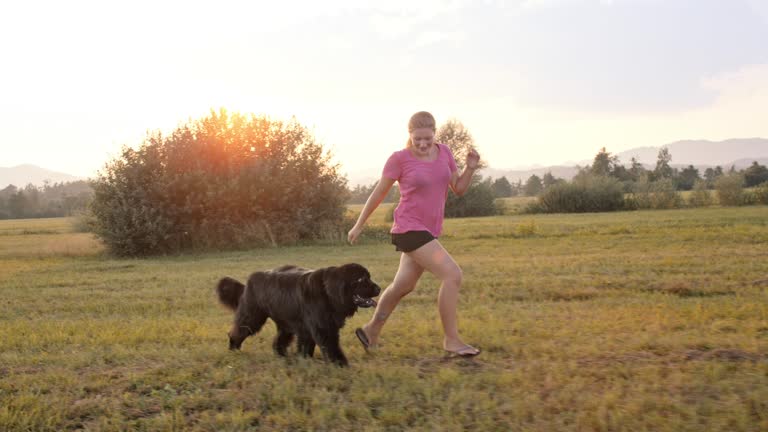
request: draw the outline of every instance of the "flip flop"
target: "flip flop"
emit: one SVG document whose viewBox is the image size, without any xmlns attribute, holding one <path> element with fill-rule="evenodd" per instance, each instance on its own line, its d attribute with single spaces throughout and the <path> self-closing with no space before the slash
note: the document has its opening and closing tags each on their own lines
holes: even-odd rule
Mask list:
<svg viewBox="0 0 768 432">
<path fill-rule="evenodd" d="M 477 348 L 473 347 L 469 345 L 467 345 L 455 351 L 445 350 L 447 354 L 446 355 L 447 358 L 467 358 L 474 357 L 480 354 L 481 350 Z"/>
<path fill-rule="evenodd" d="M 358 328 L 355 330 L 355 334 L 363 346 L 366 352 L 368 352 L 370 347 L 370 343 L 368 338 L 364 331 L 363 332 L 362 328 Z"/>
</svg>

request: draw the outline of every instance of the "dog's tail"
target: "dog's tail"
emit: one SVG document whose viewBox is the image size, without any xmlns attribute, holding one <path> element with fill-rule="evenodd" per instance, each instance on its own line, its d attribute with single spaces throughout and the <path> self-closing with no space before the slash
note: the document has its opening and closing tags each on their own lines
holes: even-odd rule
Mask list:
<svg viewBox="0 0 768 432">
<path fill-rule="evenodd" d="M 245 287 L 241 282 L 229 277 L 223 277 L 218 283 L 216 289 L 221 304 L 234 311 L 237 310 L 240 299 Z"/>
</svg>

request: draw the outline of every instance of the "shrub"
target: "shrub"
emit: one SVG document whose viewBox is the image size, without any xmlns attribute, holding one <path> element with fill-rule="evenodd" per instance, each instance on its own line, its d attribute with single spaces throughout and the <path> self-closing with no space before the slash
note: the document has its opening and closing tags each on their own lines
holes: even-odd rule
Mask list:
<svg viewBox="0 0 768 432">
<path fill-rule="evenodd" d="M 385 221 L 388 222 L 393 222 L 394 220 L 394 211 L 399 204 L 399 200 L 396 202 L 388 208 L 387 212 L 385 215 Z"/>
<path fill-rule="evenodd" d="M 636 210 L 641 209 L 651 209 L 651 183 L 646 175 L 632 185 L 631 194 L 625 198 L 625 208 Z"/>
<path fill-rule="evenodd" d="M 528 212 L 561 213 L 596 212 L 613 211 L 624 209 L 623 185 L 617 180 L 609 177 L 592 175 L 582 175 L 570 183 L 562 183 L 551 186 L 540 195 L 537 205 L 527 207 Z"/>
<path fill-rule="evenodd" d="M 727 206 L 738 206 L 744 204 L 744 180 L 742 175 L 734 173 L 722 176 L 717 179 L 715 183 L 715 187 L 720 205 Z"/>
<path fill-rule="evenodd" d="M 627 208 L 636 209 L 668 209 L 681 207 L 683 204 L 683 199 L 676 190 L 674 183 L 671 179 L 663 179 L 651 182 L 646 177 L 635 183 L 632 194 L 627 199 Z"/>
<path fill-rule="evenodd" d="M 703 207 L 710 206 L 713 201 L 712 197 L 708 189 L 705 181 L 699 180 L 694 183 L 693 188 L 688 200 L 688 205 L 692 207 Z"/>
<path fill-rule="evenodd" d="M 445 218 L 451 218 L 485 216 L 501 214 L 503 209 L 496 203 L 494 191 L 490 178 L 484 181 L 480 181 L 476 178 L 473 183 L 462 196 L 457 196 L 451 191 L 449 191 L 445 207 Z"/>
<path fill-rule="evenodd" d="M 759 203 L 759 199 L 755 191 L 753 190 L 745 190 L 743 193 L 742 197 L 742 201 L 741 205 L 756 205 Z"/>
<path fill-rule="evenodd" d="M 114 254 L 131 256 L 173 252 L 193 248 L 231 248 L 245 246 L 286 244 L 330 235 L 343 229 L 347 183 L 308 131 L 294 120 L 285 123 L 251 115 L 230 114 L 223 110 L 178 128 L 166 138 L 157 133 L 148 136 L 138 149 L 124 148 L 121 155 L 107 164 L 94 183 L 94 195 L 91 207 L 95 219 L 94 230 Z"/>
<path fill-rule="evenodd" d="M 95 227 L 97 222 L 92 213 L 88 211 L 83 210 L 77 212 L 73 215 L 72 224 L 72 228 L 74 232 L 85 233 L 94 232 Z"/>
<path fill-rule="evenodd" d="M 764 182 L 756 187 L 755 192 L 756 199 L 757 203 L 761 204 L 768 205 L 768 182 Z"/>
<path fill-rule="evenodd" d="M 527 203 L 521 209 L 520 213 L 525 214 L 532 214 L 545 213 L 545 211 L 541 204 L 539 200 L 535 200 Z"/>
<path fill-rule="evenodd" d="M 651 192 L 651 205 L 653 209 L 670 209 L 682 207 L 684 201 L 681 196 L 677 191 L 673 179 L 663 179 L 652 183 Z"/>
</svg>

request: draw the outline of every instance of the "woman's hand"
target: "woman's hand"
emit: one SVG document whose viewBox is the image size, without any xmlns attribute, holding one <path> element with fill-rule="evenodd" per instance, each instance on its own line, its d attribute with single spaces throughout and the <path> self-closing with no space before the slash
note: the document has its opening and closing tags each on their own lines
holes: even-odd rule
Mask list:
<svg viewBox="0 0 768 432">
<path fill-rule="evenodd" d="M 478 168 L 479 164 L 480 157 L 478 153 L 475 149 L 470 149 L 467 154 L 466 159 L 466 167 L 470 169 L 475 170 Z"/>
<path fill-rule="evenodd" d="M 354 244 L 363 230 L 363 228 L 356 225 L 349 231 L 348 236 L 348 241 L 350 244 Z"/>
</svg>

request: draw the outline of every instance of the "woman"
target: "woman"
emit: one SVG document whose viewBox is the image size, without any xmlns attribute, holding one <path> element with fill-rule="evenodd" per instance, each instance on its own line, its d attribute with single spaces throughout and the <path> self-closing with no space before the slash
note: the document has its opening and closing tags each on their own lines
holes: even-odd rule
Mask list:
<svg viewBox="0 0 768 432">
<path fill-rule="evenodd" d="M 479 165 L 479 154 L 473 149 L 467 154 L 465 170 L 459 174 L 455 161 L 448 146 L 435 142 L 436 122 L 430 113 L 422 111 L 413 115 L 408 123 L 409 139 L 405 149 L 393 153 L 386 162 L 380 180 L 368 199 L 355 225 L 348 233 L 348 241 L 353 244 L 359 236 L 368 218 L 379 205 L 395 181 L 399 182 L 401 199 L 394 213 L 394 223 L 391 230 L 392 242 L 401 253 L 400 264 L 394 280 L 380 297 L 375 313 L 369 322 L 355 332 L 366 350 L 376 347 L 381 330 L 387 319 L 402 298 L 414 289 L 424 270 L 429 271 L 442 281 L 438 299 L 439 310 L 444 332 L 443 348 L 452 356 L 472 357 L 479 354 L 480 350 L 463 342 L 459 336 L 457 313 L 458 294 L 462 280 L 462 271 L 437 239 L 441 233 L 448 186 L 460 197 L 468 189 L 474 172 Z"/>
</svg>

